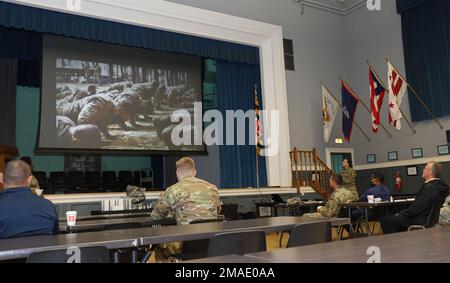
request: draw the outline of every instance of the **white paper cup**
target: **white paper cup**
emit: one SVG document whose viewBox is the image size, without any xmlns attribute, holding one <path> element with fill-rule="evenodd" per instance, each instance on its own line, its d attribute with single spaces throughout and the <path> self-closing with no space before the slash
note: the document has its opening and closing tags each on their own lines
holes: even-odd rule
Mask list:
<svg viewBox="0 0 450 283">
<path fill-rule="evenodd" d="M 374 196 L 373 195 L 369 195 L 367 196 L 368 202 L 369 203 L 374 203 Z"/>
<path fill-rule="evenodd" d="M 75 211 L 67 211 L 66 214 L 67 221 L 67 225 L 70 227 L 72 227 L 76 225 L 77 212 Z"/>
</svg>

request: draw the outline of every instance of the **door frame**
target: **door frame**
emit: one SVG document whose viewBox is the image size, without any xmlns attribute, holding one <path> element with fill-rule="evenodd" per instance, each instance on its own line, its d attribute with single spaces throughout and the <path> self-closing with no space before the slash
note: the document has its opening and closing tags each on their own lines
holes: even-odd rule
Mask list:
<svg viewBox="0 0 450 283">
<path fill-rule="evenodd" d="M 326 163 L 329 168 L 332 168 L 331 159 L 331 154 L 336 153 L 350 153 L 352 157 L 352 164 L 354 168 L 355 166 L 355 162 L 356 158 L 355 157 L 354 148 L 327 148 L 325 149 L 326 157 Z"/>
</svg>

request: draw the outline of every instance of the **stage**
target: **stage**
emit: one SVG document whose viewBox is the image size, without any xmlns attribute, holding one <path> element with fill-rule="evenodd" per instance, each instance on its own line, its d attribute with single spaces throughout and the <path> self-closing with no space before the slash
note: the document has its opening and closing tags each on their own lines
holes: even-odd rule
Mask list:
<svg viewBox="0 0 450 283">
<path fill-rule="evenodd" d="M 44 197 L 54 203 L 60 216 L 64 216 L 66 211 L 73 210 L 77 211 L 79 216 L 89 216 L 93 210 L 102 210 L 102 202 L 125 199 L 126 195 L 125 191 L 119 193 L 102 193 L 80 194 L 69 194 L 45 195 Z M 296 188 L 279 188 L 262 188 L 258 189 L 254 188 L 226 189 L 219 189 L 221 199 L 225 202 L 237 202 L 240 206 L 242 210 L 254 209 L 254 205 L 255 199 L 262 199 L 265 201 L 271 201 L 271 194 L 286 195 L 290 195 L 297 194 Z M 311 187 L 300 187 L 300 193 L 306 198 L 320 198 Z M 150 191 L 145 193 L 147 202 L 152 202 L 158 199 L 162 192 L 163 191 Z"/>
</svg>

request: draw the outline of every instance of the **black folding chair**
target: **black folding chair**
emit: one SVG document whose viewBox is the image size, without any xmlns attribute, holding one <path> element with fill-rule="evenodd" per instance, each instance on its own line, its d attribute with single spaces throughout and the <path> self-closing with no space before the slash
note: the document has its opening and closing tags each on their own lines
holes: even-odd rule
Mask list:
<svg viewBox="0 0 450 283">
<path fill-rule="evenodd" d="M 101 186 L 103 191 L 118 191 L 119 189 L 119 187 L 116 176 L 116 172 L 112 171 L 105 171 L 103 172 L 102 173 L 102 182 Z"/>
<path fill-rule="evenodd" d="M 38 252 L 30 254 L 27 259 L 26 263 L 110 263 L 110 258 L 108 250 L 106 247 L 99 246 L 97 247 L 88 247 L 63 249 Z"/>
<path fill-rule="evenodd" d="M 86 187 L 87 191 L 92 192 L 97 192 L 101 184 L 101 177 L 100 172 L 96 171 L 89 171 L 85 173 L 85 179 Z"/>
<path fill-rule="evenodd" d="M 70 189 L 68 184 L 66 182 L 66 173 L 62 171 L 58 171 L 60 172 L 50 172 L 49 179 L 49 183 L 50 189 L 54 192 L 59 192 L 68 193 Z"/>
<path fill-rule="evenodd" d="M 84 176 L 83 172 L 79 171 L 70 171 L 68 174 L 68 181 L 70 188 L 71 192 L 75 192 L 82 193 L 86 192 L 85 187 L 85 183 Z"/>
<path fill-rule="evenodd" d="M 211 257 L 235 254 L 241 255 L 249 253 L 261 252 L 266 251 L 266 244 L 265 233 L 262 231 L 242 231 L 244 232 L 224 233 L 218 234 L 210 239 L 208 248 L 207 257 Z"/>
<path fill-rule="evenodd" d="M 50 193 L 49 188 L 48 179 L 47 181 L 47 176 L 46 172 L 40 171 L 31 172 L 33 173 L 31 174 L 35 177 L 39 184 L 40 188 L 41 189 L 43 190 L 43 194 L 45 194 Z"/>
<path fill-rule="evenodd" d="M 431 210 L 426 221 L 423 225 L 413 225 L 408 227 L 408 231 L 419 230 L 423 230 L 425 229 L 434 227 L 439 221 L 440 211 L 442 207 L 445 200 L 444 198 L 444 201 L 436 201 Z"/>
<path fill-rule="evenodd" d="M 207 256 L 207 253 L 210 239 L 202 239 L 204 240 L 199 240 L 187 241 L 183 242 L 182 247 L 181 260 L 185 261 L 187 260 L 191 260 L 195 259 L 204 258 Z M 217 222 L 221 222 L 224 220 L 218 219 L 205 219 L 201 220 L 195 220 L 189 223 L 191 224 L 212 223 Z"/>
<path fill-rule="evenodd" d="M 131 171 L 119 171 L 118 176 L 118 181 L 120 188 L 121 191 L 126 191 L 126 187 L 129 185 L 134 185 L 135 182 Z"/>
<path fill-rule="evenodd" d="M 332 226 L 330 222 L 318 222 L 320 223 L 302 224 L 296 225 L 292 230 L 288 241 L 287 248 L 303 246 L 316 244 L 328 242 L 331 242 L 332 238 L 331 232 Z"/>
</svg>

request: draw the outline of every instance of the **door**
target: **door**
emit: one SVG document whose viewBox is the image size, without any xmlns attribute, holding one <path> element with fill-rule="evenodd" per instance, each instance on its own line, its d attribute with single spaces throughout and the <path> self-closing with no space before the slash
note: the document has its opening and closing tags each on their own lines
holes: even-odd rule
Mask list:
<svg viewBox="0 0 450 283">
<path fill-rule="evenodd" d="M 348 153 L 340 153 L 335 152 L 331 153 L 331 163 L 333 172 L 338 174 L 341 173 L 342 169 L 342 163 L 344 159 L 350 160 L 351 162 L 352 158 L 352 154 L 347 152 Z"/>
</svg>

